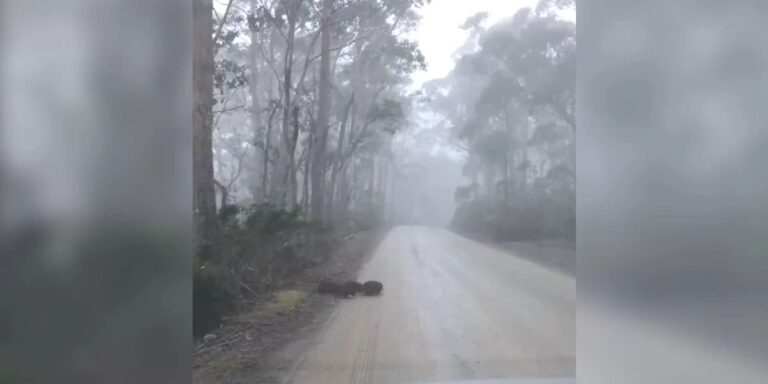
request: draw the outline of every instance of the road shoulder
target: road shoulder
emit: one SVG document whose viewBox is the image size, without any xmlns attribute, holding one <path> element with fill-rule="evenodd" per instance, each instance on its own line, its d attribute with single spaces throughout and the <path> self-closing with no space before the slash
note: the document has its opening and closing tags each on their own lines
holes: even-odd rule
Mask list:
<svg viewBox="0 0 768 384">
<path fill-rule="evenodd" d="M 227 317 L 222 327 L 214 333 L 215 338 L 195 343 L 193 351 L 193 383 L 201 384 L 275 383 L 284 372 L 289 370 L 301 351 L 290 353 L 301 348 L 291 348 L 312 340 L 332 315 L 338 300 L 331 297 L 317 295 L 315 291 L 317 282 L 324 278 L 330 278 L 342 281 L 354 278 L 361 267 L 368 261 L 387 231 L 380 231 L 360 232 L 345 239 L 344 244 L 327 263 L 307 271 L 294 281 L 286 284 L 274 292 L 253 296 L 243 311 Z"/>
<path fill-rule="evenodd" d="M 506 253 L 528 260 L 548 269 L 562 273 L 571 277 L 575 277 L 576 269 L 576 247 L 574 240 L 542 240 L 507 242 L 495 242 L 487 238 L 459 233 L 451 231 L 457 235 L 483 244 Z"/>
</svg>

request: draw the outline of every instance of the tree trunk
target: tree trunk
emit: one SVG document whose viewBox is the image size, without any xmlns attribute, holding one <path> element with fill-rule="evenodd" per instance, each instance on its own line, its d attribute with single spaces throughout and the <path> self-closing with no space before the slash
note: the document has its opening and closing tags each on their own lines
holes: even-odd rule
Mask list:
<svg viewBox="0 0 768 384">
<path fill-rule="evenodd" d="M 330 119 L 331 97 L 331 59 L 330 54 L 333 0 L 324 0 L 322 12 L 321 60 L 320 65 L 318 110 L 316 128 L 316 134 L 312 159 L 311 183 L 312 189 L 311 196 L 311 215 L 314 220 L 325 221 L 324 203 L 325 199 L 325 156 Z"/>
<path fill-rule="evenodd" d="M 308 154 L 306 157 L 304 166 L 303 175 L 303 185 L 302 202 L 302 206 L 303 212 L 308 212 L 309 208 L 309 197 L 310 191 L 309 189 L 311 156 L 312 152 L 313 133 L 313 129 L 310 129 L 310 131 L 307 150 Z"/>
<path fill-rule="evenodd" d="M 228 204 L 229 198 L 229 192 L 226 186 L 225 186 L 216 180 L 214 178 L 214 183 L 217 188 L 219 189 L 220 197 L 220 201 L 219 205 L 220 209 L 224 207 Z"/>
<path fill-rule="evenodd" d="M 510 154 L 512 150 L 513 132 L 508 111 L 505 108 L 504 113 L 504 122 L 507 136 L 506 137 L 508 144 L 504 152 L 503 167 L 503 178 L 504 186 L 503 184 L 504 201 L 507 206 L 510 202 L 510 175 L 511 171 L 510 162 L 510 156 L 512 156 L 514 160 L 514 153 Z"/>
<path fill-rule="evenodd" d="M 290 182 L 291 178 L 295 180 L 295 166 L 293 136 L 291 129 L 291 122 L 292 102 L 291 97 L 292 81 L 292 77 L 294 62 L 294 49 L 296 26 L 298 15 L 298 10 L 299 4 L 298 0 L 292 0 L 288 12 L 288 30 L 286 42 L 286 49 L 284 58 L 283 77 L 283 110 L 282 131 L 285 154 L 282 161 L 283 165 L 282 170 L 284 172 L 280 180 L 283 184 L 279 195 L 283 197 L 282 202 L 285 203 L 285 196 L 287 191 L 289 199 L 286 205 L 289 210 L 295 209 L 296 200 L 290 198 L 295 196 L 295 182 Z"/>
<path fill-rule="evenodd" d="M 377 201 L 379 210 L 378 211 L 383 214 L 385 212 L 387 201 L 387 188 L 389 183 L 387 182 L 388 168 L 388 160 L 384 157 L 379 157 L 379 161 L 377 163 L 378 170 L 377 175 Z"/>
<path fill-rule="evenodd" d="M 274 107 L 273 107 L 268 118 L 266 131 L 265 134 L 265 139 L 262 176 L 262 201 L 265 202 L 269 201 L 269 191 L 268 187 L 269 183 L 269 173 L 270 153 L 273 123 L 274 116 L 278 110 Z"/>
<path fill-rule="evenodd" d="M 251 40 L 249 48 L 249 91 L 251 99 L 251 107 L 250 111 L 251 115 L 252 129 L 254 140 L 260 140 L 260 135 L 265 134 L 261 116 L 261 104 L 258 90 L 259 80 L 259 63 L 260 61 L 258 45 L 258 32 L 255 23 L 249 23 L 250 36 Z M 259 191 L 264 192 L 263 188 L 259 189 L 256 181 L 251 188 L 254 200 L 264 199 L 267 195 L 258 196 L 255 192 Z M 251 11 L 255 16 L 257 9 L 257 5 L 256 0 L 251 0 Z M 264 159 L 268 159 L 268 149 L 265 144 L 264 150 L 265 154 Z M 268 169 L 266 162 L 262 168 L 265 173 Z M 262 175 L 262 182 L 265 182 L 265 175 Z M 258 181 L 258 175 L 253 179 Z"/>
<path fill-rule="evenodd" d="M 299 107 L 294 105 L 292 112 L 292 123 L 293 131 L 290 140 L 288 176 L 288 188 L 289 194 L 288 209 L 292 211 L 297 208 L 296 207 L 298 200 L 297 168 L 295 154 L 298 141 L 299 131 Z"/>
<path fill-rule="evenodd" d="M 216 201 L 215 197 L 212 144 L 213 106 L 213 70 L 214 66 L 213 47 L 212 0 L 194 0 L 193 5 L 193 101 L 194 105 L 193 124 L 193 186 L 194 190 L 193 199 L 195 238 L 196 247 L 209 245 L 215 242 L 217 233 L 218 225 L 216 217 Z"/>
<path fill-rule="evenodd" d="M 334 206 L 336 201 L 337 181 L 337 176 L 342 167 L 345 160 L 344 157 L 344 143 L 346 136 L 346 132 L 347 124 L 354 100 L 354 92 L 353 92 L 345 108 L 340 127 L 339 137 L 338 137 L 336 153 L 331 171 L 329 190 L 327 196 L 327 211 L 329 220 L 334 221 L 336 216 Z"/>
<path fill-rule="evenodd" d="M 353 191 L 358 188 L 356 180 L 356 174 L 353 166 L 352 169 L 347 169 L 342 176 L 342 185 L 341 202 L 340 206 L 343 210 L 348 211 L 355 208 L 353 201 L 352 196 Z"/>
<path fill-rule="evenodd" d="M 528 132 L 529 122 L 527 118 L 526 120 L 522 125 L 521 133 L 522 137 L 522 158 L 521 168 L 522 177 L 521 190 L 524 194 L 527 191 L 529 178 L 529 171 L 530 163 L 529 165 L 528 146 L 528 139 L 529 141 Z"/>
<path fill-rule="evenodd" d="M 344 164 L 339 171 L 339 177 L 337 183 L 336 192 L 337 198 L 333 205 L 332 220 L 335 223 L 341 223 L 345 216 L 346 211 L 348 207 L 345 201 L 345 196 L 347 195 L 348 185 L 348 167 Z"/>
</svg>

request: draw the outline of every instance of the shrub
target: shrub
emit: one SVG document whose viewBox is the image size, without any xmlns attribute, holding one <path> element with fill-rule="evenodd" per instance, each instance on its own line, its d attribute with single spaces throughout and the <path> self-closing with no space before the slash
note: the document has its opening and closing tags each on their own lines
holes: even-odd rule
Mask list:
<svg viewBox="0 0 768 384">
<path fill-rule="evenodd" d="M 200 337 L 218 327 L 224 314 L 233 309 L 234 305 L 234 296 L 229 290 L 226 275 L 223 270 L 211 262 L 200 263 L 196 261 L 193 273 L 193 333 L 194 337 Z"/>
<path fill-rule="evenodd" d="M 575 197 L 573 191 L 565 188 L 553 190 L 535 190 L 523 195 L 516 195 L 508 204 L 498 197 L 480 196 L 464 202 L 458 206 L 452 219 L 450 227 L 458 233 L 491 237 L 495 241 L 523 241 L 547 238 L 560 238 L 573 239 L 575 235 Z"/>
<path fill-rule="evenodd" d="M 290 212 L 286 210 L 269 203 L 255 204 L 248 208 L 246 212 L 245 227 L 249 229 L 265 235 L 272 235 L 276 233 L 308 226 L 310 223 L 301 218 L 298 211 Z"/>
</svg>

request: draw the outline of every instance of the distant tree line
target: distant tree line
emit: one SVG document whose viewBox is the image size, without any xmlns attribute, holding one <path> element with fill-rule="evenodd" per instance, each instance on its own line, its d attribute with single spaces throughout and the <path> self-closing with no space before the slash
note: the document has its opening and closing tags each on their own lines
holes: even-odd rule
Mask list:
<svg viewBox="0 0 768 384">
<path fill-rule="evenodd" d="M 426 90 L 432 110 L 448 124 L 467 152 L 467 159 L 464 172 L 470 183 L 456 189 L 454 196 L 458 207 L 452 223 L 456 230 L 490 235 L 500 240 L 516 240 L 546 237 L 573 237 L 575 232 L 575 99 L 576 31 L 575 24 L 560 15 L 574 8 L 573 1 L 542 0 L 535 9 L 523 8 L 512 17 L 487 28 L 483 27 L 487 14 L 481 13 L 469 18 L 463 26 L 469 36 L 464 46 L 459 50 L 457 64 L 448 77 L 427 83 Z"/>
</svg>

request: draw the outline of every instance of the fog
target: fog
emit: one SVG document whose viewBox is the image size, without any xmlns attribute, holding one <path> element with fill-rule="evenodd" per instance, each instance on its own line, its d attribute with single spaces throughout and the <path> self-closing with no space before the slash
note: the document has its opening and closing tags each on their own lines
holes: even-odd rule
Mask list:
<svg viewBox="0 0 768 384">
<path fill-rule="evenodd" d="M 392 183 L 391 198 L 393 202 L 391 216 L 394 222 L 404 224 L 417 224 L 444 227 L 449 225 L 457 204 L 453 196 L 455 189 L 466 182 L 461 169 L 466 159 L 444 125 L 422 118 L 419 125 L 395 138 L 395 155 L 397 159 L 393 171 L 396 175 Z"/>
</svg>

